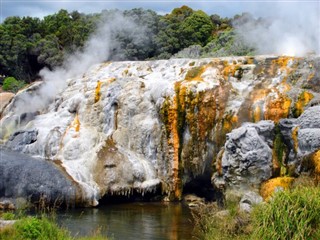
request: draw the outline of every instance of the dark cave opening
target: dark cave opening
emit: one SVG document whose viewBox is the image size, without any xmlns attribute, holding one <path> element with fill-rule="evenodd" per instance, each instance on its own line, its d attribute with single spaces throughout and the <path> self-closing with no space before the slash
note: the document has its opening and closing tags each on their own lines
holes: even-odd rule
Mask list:
<svg viewBox="0 0 320 240">
<path fill-rule="evenodd" d="M 193 194 L 201 198 L 204 198 L 206 202 L 211 202 L 215 201 L 220 202 L 223 198 L 223 193 L 221 190 L 214 188 L 214 187 L 211 183 L 211 174 L 207 174 L 199 175 L 184 185 L 183 192 L 183 194 Z"/>
<path fill-rule="evenodd" d="M 163 195 L 161 191 L 161 186 L 159 185 L 152 191 L 148 191 L 142 192 L 136 189 L 135 189 L 129 192 L 131 193 L 126 194 L 122 194 L 121 191 L 111 194 L 110 192 L 104 195 L 99 201 L 99 205 L 112 204 L 120 203 L 141 202 L 158 202 L 163 200 Z"/>
</svg>

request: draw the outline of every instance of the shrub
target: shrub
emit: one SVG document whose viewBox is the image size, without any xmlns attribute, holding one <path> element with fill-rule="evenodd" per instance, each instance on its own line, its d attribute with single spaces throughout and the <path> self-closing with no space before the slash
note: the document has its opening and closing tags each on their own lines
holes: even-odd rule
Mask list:
<svg viewBox="0 0 320 240">
<path fill-rule="evenodd" d="M 2 87 L 4 91 L 6 91 L 17 92 L 17 91 L 25 86 L 25 83 L 22 81 L 20 81 L 16 79 L 13 77 L 8 77 L 4 79 L 3 85 Z"/>
<path fill-rule="evenodd" d="M 103 236 L 98 232 L 94 233 L 93 236 L 84 237 L 76 238 L 71 237 L 68 231 L 58 226 L 55 221 L 54 215 L 48 217 L 47 215 L 44 215 L 40 217 L 23 217 L 17 221 L 14 225 L 5 227 L 0 229 L 0 240 L 61 240 L 103 240 L 101 239 L 107 240 L 107 238 Z M 14 218 L 17 217 L 13 214 Z"/>
<path fill-rule="evenodd" d="M 269 203 L 259 205 L 254 211 L 252 215 L 252 220 L 254 232 L 253 233 L 253 239 L 275 239 L 284 240 L 291 239 L 289 240 L 308 239 L 320 239 L 320 191 L 319 187 L 312 187 L 297 186 L 296 188 L 289 190 L 276 192 Z"/>
<path fill-rule="evenodd" d="M 219 208 L 216 204 L 208 204 L 192 210 L 192 214 L 194 219 L 195 225 L 194 236 L 196 239 L 215 240 L 227 240 L 231 239 L 244 240 L 248 239 L 251 230 L 249 214 L 242 212 L 238 210 L 235 203 L 230 203 L 229 206 L 227 202 L 227 210 L 223 210 Z"/>
<path fill-rule="evenodd" d="M 0 231 L 0 239 L 3 240 L 15 239 L 16 240 L 49 240 L 47 239 L 54 240 L 71 240 L 69 233 L 65 230 L 60 228 L 55 222 L 50 219 L 46 217 L 39 217 L 41 218 L 33 217 L 24 217 L 16 222 L 12 227 L 7 227 Z"/>
<path fill-rule="evenodd" d="M 14 220 L 15 218 L 15 214 L 11 212 L 6 212 L 2 214 L 1 213 L 1 218 L 5 220 Z"/>
</svg>

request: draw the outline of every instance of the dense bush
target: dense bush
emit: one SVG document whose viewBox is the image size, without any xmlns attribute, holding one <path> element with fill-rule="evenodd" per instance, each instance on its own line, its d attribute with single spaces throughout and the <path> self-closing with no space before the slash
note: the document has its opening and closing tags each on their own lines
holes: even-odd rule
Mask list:
<svg viewBox="0 0 320 240">
<path fill-rule="evenodd" d="M 249 239 L 251 232 L 250 217 L 248 213 L 240 212 L 237 207 L 237 202 L 232 201 L 228 203 L 225 210 L 221 209 L 215 204 L 211 204 L 205 205 L 193 210 L 192 213 L 195 222 L 194 235 L 195 238 L 200 240 L 227 240 L 231 239 L 240 240 L 245 240 Z"/>
<path fill-rule="evenodd" d="M 67 240 L 71 238 L 66 230 L 62 229 L 56 224 L 48 218 L 44 217 L 39 218 L 33 217 L 24 217 L 16 222 L 12 227 L 7 227 L 0 230 L 0 239 L 3 240 L 15 239 L 16 240 L 46 240 L 50 239 L 55 240 Z"/>
<path fill-rule="evenodd" d="M 115 28 L 111 33 L 112 42 L 117 43 L 106 56 L 106 60 L 137 60 L 169 58 L 173 55 L 193 45 L 199 46 L 182 52 L 176 57 L 196 57 L 236 55 L 246 55 L 253 50 L 246 46 L 232 30 L 232 20 L 240 21 L 247 18 L 239 15 L 234 18 L 222 18 L 215 14 L 210 16 L 202 11 L 196 11 L 187 6 L 182 7 L 173 9 L 171 13 L 162 16 L 151 10 L 146 10 L 139 8 L 124 11 L 116 10 L 104 10 L 100 13 L 86 14 L 75 11 L 69 12 L 63 9 L 54 14 L 46 16 L 42 19 L 29 17 L 7 17 L 0 25 L 0 75 L 13 76 L 18 79 L 30 82 L 37 78 L 40 70 L 44 67 L 54 69 L 62 65 L 65 57 L 79 50 L 83 49 L 90 35 L 95 31 L 102 21 L 107 23 L 114 24 L 114 15 L 121 14 L 137 26 L 133 31 L 125 31 L 120 28 Z"/>
<path fill-rule="evenodd" d="M 5 91 L 17 92 L 20 89 L 25 86 L 25 83 L 22 81 L 20 81 L 16 79 L 13 77 L 7 77 L 6 79 L 5 77 L 2 88 Z"/>
<path fill-rule="evenodd" d="M 237 205 L 231 204 L 227 204 L 226 209 L 220 209 L 215 205 L 209 205 L 203 206 L 193 211 L 193 215 L 195 220 L 195 237 L 198 239 L 212 240 L 219 239 L 245 239 L 260 240 L 264 239 L 273 240 L 312 240 L 320 239 L 320 187 L 304 180 L 301 183 L 308 183 L 308 186 L 301 186 L 301 184 L 291 189 L 276 192 L 270 200 L 255 207 L 250 215 L 240 211 Z"/>
<path fill-rule="evenodd" d="M 102 236 L 98 233 L 94 236 L 87 237 L 73 238 L 67 230 L 60 227 L 55 223 L 55 218 L 52 216 L 46 216 L 44 215 L 40 217 L 23 217 L 18 220 L 13 226 L 8 226 L 0 229 L 0 240 L 61 240 L 103 240 L 101 239 L 107 240 L 107 237 Z M 8 214 L 2 214 L 1 218 L 5 218 Z"/>
</svg>

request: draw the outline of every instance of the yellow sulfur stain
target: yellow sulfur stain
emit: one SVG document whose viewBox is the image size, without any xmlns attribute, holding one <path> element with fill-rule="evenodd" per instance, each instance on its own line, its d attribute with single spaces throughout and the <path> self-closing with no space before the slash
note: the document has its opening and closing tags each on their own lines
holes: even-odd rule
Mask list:
<svg viewBox="0 0 320 240">
<path fill-rule="evenodd" d="M 231 76 L 235 76 L 236 71 L 240 69 L 240 65 L 238 64 L 234 64 L 236 63 L 229 65 L 229 64 L 225 62 L 225 66 L 222 72 L 223 76 L 224 76 L 225 80 L 229 80 L 227 79 Z"/>
<path fill-rule="evenodd" d="M 100 100 L 101 92 L 101 86 L 102 82 L 98 80 L 97 83 L 95 90 L 95 103 L 96 103 Z"/>
<path fill-rule="evenodd" d="M 261 107 L 258 105 L 256 105 L 253 111 L 253 122 L 259 122 L 261 119 Z"/>
<path fill-rule="evenodd" d="M 203 74 L 207 67 L 205 66 L 200 66 L 198 67 L 193 67 L 189 70 L 188 71 L 185 77 L 185 80 L 188 81 L 201 81 L 203 80 L 201 76 Z"/>
<path fill-rule="evenodd" d="M 80 127 L 80 123 L 78 114 L 77 114 L 74 119 L 71 125 L 71 127 L 73 127 L 77 133 L 78 131 L 79 133 Z"/>
<path fill-rule="evenodd" d="M 228 114 L 221 120 L 223 120 L 222 129 L 224 133 L 228 133 L 231 132 L 232 129 L 237 125 L 238 121 L 238 117 L 236 115 Z"/>
<path fill-rule="evenodd" d="M 266 109 L 264 115 L 265 119 L 267 120 L 271 120 L 277 123 L 283 118 L 287 118 L 289 114 L 290 110 L 291 103 L 291 99 L 289 98 L 285 95 L 280 95 L 279 97 L 269 101 L 266 104 Z"/>
<path fill-rule="evenodd" d="M 284 77 L 283 81 L 287 81 L 286 80 L 290 72 L 295 68 L 296 68 L 297 64 L 294 64 L 294 60 L 299 59 L 299 58 L 284 56 L 283 56 L 271 61 L 273 62 L 272 63 L 271 66 L 267 72 L 273 76 L 275 76 L 278 72 L 279 69 L 281 73 L 285 73 L 286 74 Z M 289 63 L 293 63 L 290 67 L 289 64 Z"/>
<path fill-rule="evenodd" d="M 303 112 L 304 108 L 313 98 L 314 97 L 313 94 L 306 91 L 303 91 L 299 96 L 297 102 L 295 104 L 295 111 L 294 113 L 295 117 L 299 117 Z"/>
<path fill-rule="evenodd" d="M 319 150 L 313 154 L 312 159 L 315 169 L 314 170 L 315 174 L 319 177 L 320 177 L 320 150 Z"/>
<path fill-rule="evenodd" d="M 97 83 L 95 90 L 95 103 L 96 103 L 100 100 L 101 94 L 101 89 L 102 83 L 110 84 L 111 83 L 115 81 L 117 79 L 113 77 L 111 78 L 110 78 L 106 80 L 102 81 L 98 80 Z"/>
<path fill-rule="evenodd" d="M 298 126 L 296 127 L 292 130 L 292 137 L 294 144 L 294 150 L 296 154 L 298 151 L 298 132 L 299 128 Z"/>
<path fill-rule="evenodd" d="M 252 57 L 247 57 L 246 60 L 247 60 L 247 64 L 254 64 L 254 58 Z"/>
<path fill-rule="evenodd" d="M 309 81 L 314 78 L 315 74 L 315 72 L 313 72 L 308 76 L 307 80 Z"/>
<path fill-rule="evenodd" d="M 294 179 L 293 177 L 276 177 L 278 178 L 274 178 L 267 181 L 262 184 L 260 191 L 261 196 L 267 201 L 270 199 L 275 191 L 280 188 L 281 189 L 288 189 L 292 183 Z"/>
</svg>

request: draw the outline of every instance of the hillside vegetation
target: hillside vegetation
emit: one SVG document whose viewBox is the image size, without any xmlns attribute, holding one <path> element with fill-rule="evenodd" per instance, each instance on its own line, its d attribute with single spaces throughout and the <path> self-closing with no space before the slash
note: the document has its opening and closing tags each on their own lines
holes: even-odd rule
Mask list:
<svg viewBox="0 0 320 240">
<path fill-rule="evenodd" d="M 233 22 L 250 21 L 254 18 L 247 14 L 237 15 L 232 18 L 223 18 L 215 14 L 210 16 L 204 12 L 194 10 L 186 6 L 173 9 L 171 13 L 162 16 L 151 10 L 135 9 L 125 11 L 113 10 L 105 10 L 100 13 L 92 14 L 86 14 L 75 11 L 71 12 L 62 9 L 57 13 L 47 16 L 42 19 L 31 17 L 20 17 L 14 16 L 6 18 L 0 26 L 0 74 L 3 82 L 5 77 L 11 77 L 28 82 L 34 81 L 38 76 L 39 71 L 45 67 L 53 69 L 62 65 L 64 59 L 78 50 L 83 49 L 91 34 L 95 32 L 101 23 L 120 25 L 115 20 L 117 15 L 123 16 L 134 24 L 138 29 L 144 29 L 137 39 L 136 32 L 122 31 L 120 27 L 114 29 L 110 34 L 117 46 L 111 46 L 110 52 L 105 60 L 129 60 L 166 59 L 172 57 L 201 57 L 235 55 L 246 55 L 252 53 L 253 49 L 246 46 L 236 34 L 232 26 Z"/>
</svg>

